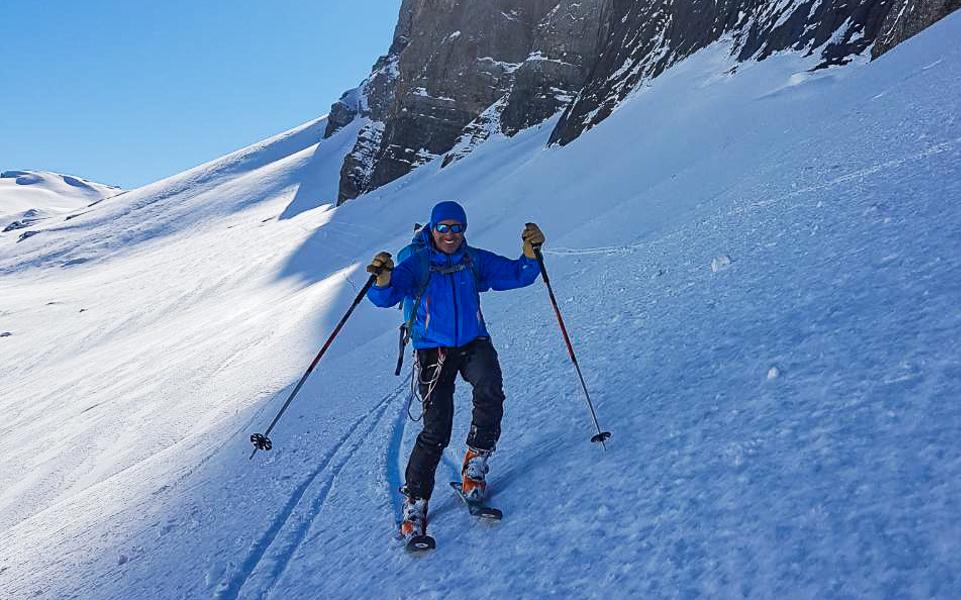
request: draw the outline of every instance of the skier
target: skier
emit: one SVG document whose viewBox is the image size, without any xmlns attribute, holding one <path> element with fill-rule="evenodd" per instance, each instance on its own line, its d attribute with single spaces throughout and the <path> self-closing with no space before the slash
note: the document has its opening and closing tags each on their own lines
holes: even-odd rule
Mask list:
<svg viewBox="0 0 961 600">
<path fill-rule="evenodd" d="M 428 503 L 433 492 L 435 470 L 451 437 L 454 387 L 457 374 L 473 386 L 473 413 L 462 469 L 462 492 L 467 501 L 480 501 L 485 497 L 488 461 L 500 436 L 504 399 L 501 369 L 481 312 L 479 293 L 490 290 L 507 290 L 527 286 L 535 281 L 540 272 L 534 249 L 543 243 L 545 237 L 536 225 L 528 223 L 522 234 L 522 256 L 514 260 L 468 245 L 464 234 L 468 223 L 464 209 L 457 202 L 445 201 L 433 206 L 430 220 L 414 240 L 423 246 L 394 267 L 390 253 L 380 251 L 366 269 L 378 277 L 366 296 L 377 306 L 390 307 L 407 298 L 415 300 L 411 333 L 416 354 L 419 394 L 424 403 L 423 426 L 410 455 L 405 474 L 406 483 L 402 490 L 405 495 L 401 533 L 408 541 L 417 536 L 426 536 Z"/>
</svg>

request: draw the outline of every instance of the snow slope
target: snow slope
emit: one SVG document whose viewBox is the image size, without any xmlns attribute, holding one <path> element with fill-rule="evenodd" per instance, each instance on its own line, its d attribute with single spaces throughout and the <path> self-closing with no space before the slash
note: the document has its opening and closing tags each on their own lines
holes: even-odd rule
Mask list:
<svg viewBox="0 0 961 600">
<path fill-rule="evenodd" d="M 91 212 L 18 243 L 0 236 L 0 333 L 0 404 L 4 452 L 0 457 L 0 589 L 13 598 L 625 597 L 957 597 L 961 592 L 961 446 L 961 353 L 956 342 L 961 332 L 961 121 L 961 18 L 956 13 L 873 63 L 805 74 L 806 60 L 787 53 L 725 75 L 732 65 L 721 42 L 665 73 L 599 126 L 566 148 L 544 148 L 552 123 L 488 143 L 446 169 L 430 166 L 335 210 L 336 173 L 351 133 L 318 142 L 323 120 L 102 204 Z M 272 436 L 276 449 L 248 460 L 250 432 L 263 430 L 364 281 L 363 265 L 378 249 L 397 249 L 437 199 L 458 198 L 469 209 L 471 243 L 513 256 L 524 221 L 537 220 L 548 235 L 547 264 L 603 426 L 615 433 L 606 452 L 589 443 L 590 422 L 542 285 L 484 297 L 485 313 L 501 358 L 508 397 L 504 433 L 492 470 L 493 501 L 507 516 L 495 528 L 472 521 L 440 484 L 430 507 L 437 552 L 412 559 L 392 537 L 402 468 L 418 425 L 407 421 L 405 381 L 392 375 L 399 313 L 362 304 Z M 468 422 L 469 391 L 460 386 L 453 444 L 438 471 L 438 482 L 455 477 Z"/>
<path fill-rule="evenodd" d="M 57 216 L 63 216 L 123 192 L 120 188 L 88 181 L 77 177 L 42 171 L 3 171 L 0 175 L 0 229 L 6 233 L 15 229 L 23 229 L 38 221 Z"/>
</svg>

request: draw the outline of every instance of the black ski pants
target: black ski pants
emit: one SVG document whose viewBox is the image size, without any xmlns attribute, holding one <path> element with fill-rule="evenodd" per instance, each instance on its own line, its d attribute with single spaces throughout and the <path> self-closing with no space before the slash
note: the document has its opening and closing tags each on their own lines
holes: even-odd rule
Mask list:
<svg viewBox="0 0 961 600">
<path fill-rule="evenodd" d="M 496 352 L 489 338 L 482 337 L 460 347 L 417 350 L 420 396 L 424 399 L 423 428 L 413 447 L 405 474 L 408 495 L 421 498 L 429 499 L 433 491 L 435 470 L 451 437 L 454 408 L 453 401 L 457 373 L 473 386 L 473 406 L 472 419 L 467 445 L 480 450 L 493 450 L 500 436 L 504 397 L 502 375 Z M 437 367 L 440 359 L 440 370 L 438 374 Z"/>
</svg>

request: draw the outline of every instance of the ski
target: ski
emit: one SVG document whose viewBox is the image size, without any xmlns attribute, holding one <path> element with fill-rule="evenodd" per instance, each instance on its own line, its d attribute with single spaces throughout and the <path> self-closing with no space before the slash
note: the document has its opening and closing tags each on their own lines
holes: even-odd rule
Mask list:
<svg viewBox="0 0 961 600">
<path fill-rule="evenodd" d="M 455 493 L 467 507 L 472 516 L 492 521 L 499 521 L 503 518 L 503 514 L 501 510 L 486 505 L 481 502 L 468 500 L 462 492 L 462 483 L 457 481 L 451 481 L 450 486 Z"/>
<path fill-rule="evenodd" d="M 416 553 L 434 549 L 436 548 L 436 542 L 434 538 L 426 534 L 422 535 L 413 536 L 408 540 L 406 541 L 405 548 L 407 552 Z"/>
<path fill-rule="evenodd" d="M 407 539 L 400 531 L 400 521 L 395 522 L 394 537 L 403 542 L 404 542 L 404 549 L 413 554 L 427 550 L 432 550 L 437 547 L 437 540 L 425 533 L 424 535 L 413 535 Z"/>
<path fill-rule="evenodd" d="M 436 548 L 436 540 L 431 536 L 426 534 L 422 535 L 416 535 L 406 538 L 400 531 L 401 521 L 396 521 L 395 538 L 400 541 L 404 542 L 406 552 L 417 553 Z"/>
</svg>

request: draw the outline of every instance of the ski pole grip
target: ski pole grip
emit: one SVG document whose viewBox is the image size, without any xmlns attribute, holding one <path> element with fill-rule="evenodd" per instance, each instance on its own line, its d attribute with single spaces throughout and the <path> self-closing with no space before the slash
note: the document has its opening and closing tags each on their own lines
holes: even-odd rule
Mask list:
<svg viewBox="0 0 961 600">
<path fill-rule="evenodd" d="M 542 243 L 535 243 L 537 244 L 532 243 L 531 246 L 535 253 L 535 257 L 541 260 L 541 251 Z M 535 226 L 537 225 L 531 222 L 528 222 L 524 224 L 527 227 Z"/>
<path fill-rule="evenodd" d="M 378 276 L 384 272 L 385 270 L 390 271 L 394 268 L 384 266 L 376 267 L 372 264 L 367 266 L 366 271 L 374 276 Z M 389 260 L 392 258 L 390 253 L 384 252 Z"/>
<path fill-rule="evenodd" d="M 536 224 L 531 222 L 527 222 L 526 224 L 525 222 L 525 227 L 536 227 Z M 532 244 L 532 248 L 538 249 L 541 247 L 542 243 L 538 243 L 536 244 Z"/>
</svg>

